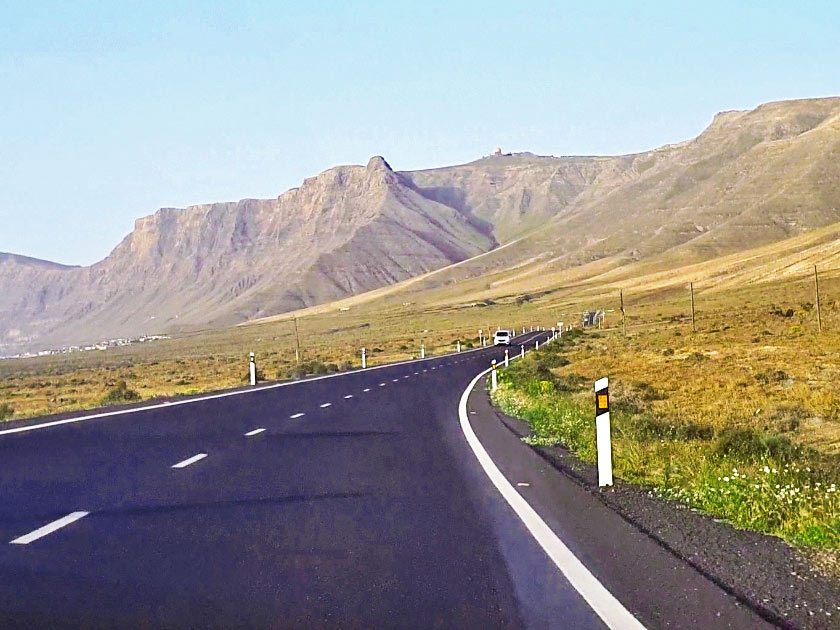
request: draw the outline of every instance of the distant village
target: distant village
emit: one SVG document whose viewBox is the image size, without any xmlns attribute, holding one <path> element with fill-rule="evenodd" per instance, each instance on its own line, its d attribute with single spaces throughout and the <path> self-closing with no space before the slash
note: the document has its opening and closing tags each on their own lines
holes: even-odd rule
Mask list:
<svg viewBox="0 0 840 630">
<path fill-rule="evenodd" d="M 169 335 L 145 335 L 135 338 L 120 338 L 107 340 L 96 344 L 84 346 L 78 345 L 74 345 L 63 347 L 59 349 L 51 349 L 34 352 L 28 352 L 12 355 L 0 356 L 0 360 L 7 359 L 21 359 L 74 353 L 79 352 L 94 351 L 98 350 L 103 351 L 114 347 L 129 346 L 133 344 L 168 339 Z"/>
</svg>

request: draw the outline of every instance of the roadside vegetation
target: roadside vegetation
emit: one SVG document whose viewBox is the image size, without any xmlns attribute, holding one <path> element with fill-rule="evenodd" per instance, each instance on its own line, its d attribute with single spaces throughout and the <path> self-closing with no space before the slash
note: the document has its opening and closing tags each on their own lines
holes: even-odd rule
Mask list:
<svg viewBox="0 0 840 630">
<path fill-rule="evenodd" d="M 258 381 L 263 382 L 286 381 L 361 368 L 361 348 L 365 346 L 367 366 L 418 358 L 423 344 L 427 357 L 454 351 L 459 341 L 463 350 L 479 346 L 478 329 L 489 325 L 478 309 L 450 310 L 446 312 L 417 312 L 401 306 L 384 313 L 330 313 L 299 320 L 300 358 L 296 361 L 294 323 L 290 320 L 184 335 L 145 344 L 89 352 L 0 361 L 0 421 L 156 399 L 196 394 L 247 385 L 249 381 L 248 355 L 251 350 L 256 354 Z"/>
<path fill-rule="evenodd" d="M 739 527 L 777 535 L 800 545 L 831 550 L 840 550 L 840 461 L 835 440 L 840 403 L 832 381 L 821 386 L 800 373 L 801 359 L 783 370 L 775 364 L 782 356 L 812 356 L 799 337 L 777 342 L 773 360 L 767 360 L 749 340 L 713 339 L 717 332 L 692 337 L 672 328 L 624 339 L 619 330 L 586 332 L 574 330 L 502 371 L 493 402 L 506 413 L 526 420 L 534 432 L 527 441 L 536 446 L 562 445 L 586 462 L 596 461 L 593 380 L 609 375 L 614 471 L 617 476 L 649 488 L 652 493 L 726 520 Z M 814 440 L 814 431 L 825 425 L 821 440 Z"/>
</svg>

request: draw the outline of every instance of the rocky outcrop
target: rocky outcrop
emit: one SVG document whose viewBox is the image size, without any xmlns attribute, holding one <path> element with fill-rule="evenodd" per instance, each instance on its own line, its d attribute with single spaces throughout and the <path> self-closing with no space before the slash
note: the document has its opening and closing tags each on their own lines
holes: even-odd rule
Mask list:
<svg viewBox="0 0 840 630">
<path fill-rule="evenodd" d="M 225 325 L 336 299 L 403 280 L 480 254 L 516 240 L 516 244 L 468 265 L 470 275 L 539 260 L 538 272 L 609 259 L 612 265 L 665 257 L 679 263 L 707 259 L 775 241 L 840 220 L 840 98 L 774 102 L 752 110 L 720 113 L 697 139 L 634 155 L 610 157 L 547 157 L 530 154 L 499 154 L 455 167 L 396 173 L 381 156 L 372 158 L 366 166 L 340 166 L 321 173 L 275 199 L 208 204 L 179 209 L 165 208 L 136 222 L 134 230 L 104 260 L 89 267 L 76 268 L 0 253 L 0 351 L 83 342 L 129 335 Z"/>
</svg>

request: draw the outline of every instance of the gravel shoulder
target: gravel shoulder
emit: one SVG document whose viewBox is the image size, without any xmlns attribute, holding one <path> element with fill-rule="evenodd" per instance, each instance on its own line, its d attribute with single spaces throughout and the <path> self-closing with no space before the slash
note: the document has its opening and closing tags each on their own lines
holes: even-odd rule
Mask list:
<svg viewBox="0 0 840 630">
<path fill-rule="evenodd" d="M 677 558 L 695 569 L 763 618 L 781 628 L 840 629 L 840 580 L 819 570 L 816 565 L 798 550 L 779 538 L 736 528 L 725 522 L 651 495 L 646 489 L 617 479 L 614 488 L 603 490 L 597 486 L 597 467 L 581 461 L 561 446 L 548 447 L 529 447 L 544 460 Z M 506 415 L 491 405 L 486 390 L 481 395 L 491 414 L 516 437 L 521 439 L 531 434 L 528 424 Z"/>
</svg>

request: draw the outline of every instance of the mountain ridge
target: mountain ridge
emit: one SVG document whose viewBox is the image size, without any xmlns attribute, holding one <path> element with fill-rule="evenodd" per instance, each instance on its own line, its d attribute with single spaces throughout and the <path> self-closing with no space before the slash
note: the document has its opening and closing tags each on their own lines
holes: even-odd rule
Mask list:
<svg viewBox="0 0 840 630">
<path fill-rule="evenodd" d="M 71 267 L 10 254 L 0 254 L 0 289 L 7 298 L 0 307 L 0 348 L 97 340 L 110 337 L 228 325 L 330 301 L 416 277 L 505 247 L 503 256 L 485 256 L 457 268 L 477 276 L 515 265 L 525 276 L 585 266 L 599 260 L 614 267 L 651 259 L 675 265 L 697 262 L 780 240 L 840 221 L 840 97 L 766 103 L 754 109 L 719 112 L 696 138 L 644 152 L 615 156 L 540 156 L 528 152 L 486 156 L 464 164 L 411 171 L 394 171 L 382 156 L 373 156 L 366 165 L 335 166 L 271 199 L 246 199 L 159 210 L 136 221 L 134 228 L 106 258 L 88 267 Z"/>
</svg>

